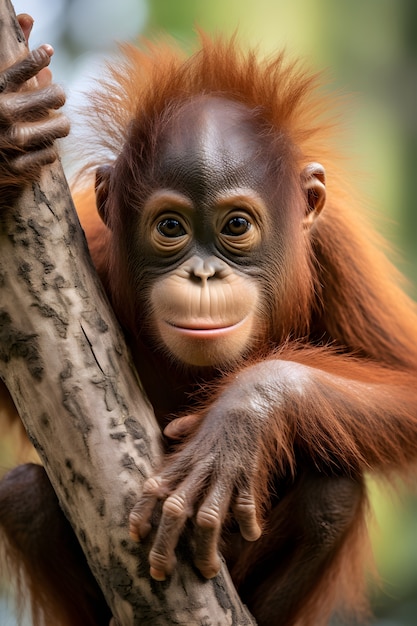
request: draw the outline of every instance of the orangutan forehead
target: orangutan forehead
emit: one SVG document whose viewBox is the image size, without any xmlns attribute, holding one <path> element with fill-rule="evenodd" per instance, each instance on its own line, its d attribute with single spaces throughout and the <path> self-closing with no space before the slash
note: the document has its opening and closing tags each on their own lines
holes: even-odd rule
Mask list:
<svg viewBox="0 0 417 626">
<path fill-rule="evenodd" d="M 231 186 L 238 187 L 254 186 L 262 179 L 267 162 L 262 149 L 263 143 L 253 112 L 246 106 L 232 101 L 216 97 L 205 97 L 188 103 L 177 112 L 161 137 L 158 162 L 161 179 L 169 186 L 176 188 L 186 185 L 188 189 L 192 188 L 197 193 L 210 193 L 215 188 L 217 192 Z"/>
</svg>

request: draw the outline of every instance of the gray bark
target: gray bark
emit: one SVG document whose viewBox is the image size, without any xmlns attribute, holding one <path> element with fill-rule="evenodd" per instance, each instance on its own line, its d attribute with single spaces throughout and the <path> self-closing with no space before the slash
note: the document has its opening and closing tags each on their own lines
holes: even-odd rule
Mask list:
<svg viewBox="0 0 417 626">
<path fill-rule="evenodd" d="M 122 334 L 115 320 L 91 262 L 84 236 L 78 221 L 61 167 L 58 162 L 43 171 L 40 181 L 27 188 L 12 211 L 3 208 L 0 213 L 0 375 L 12 395 L 30 438 L 39 454 L 63 509 L 75 531 L 93 572 L 120 626 L 189 624 L 198 625 L 226 624 L 242 626 L 255 623 L 242 605 L 225 567 L 213 581 L 201 581 L 190 563 L 188 546 L 184 539 L 179 547 L 177 569 L 167 582 L 157 584 L 149 578 L 146 548 L 129 540 L 127 529 L 127 515 L 140 492 L 143 480 L 150 475 L 161 457 L 160 432 L 136 375 Z M 9 0 L 0 0 L 0 70 L 26 54 L 25 44 Z"/>
</svg>

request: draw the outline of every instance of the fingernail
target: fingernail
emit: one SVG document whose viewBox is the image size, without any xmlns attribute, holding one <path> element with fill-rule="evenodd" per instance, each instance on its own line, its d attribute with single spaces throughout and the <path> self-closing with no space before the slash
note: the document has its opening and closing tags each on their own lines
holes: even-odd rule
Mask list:
<svg viewBox="0 0 417 626">
<path fill-rule="evenodd" d="M 49 44 L 42 44 L 42 46 L 41 47 L 46 51 L 49 56 L 52 56 L 54 53 L 54 48 Z"/>
<path fill-rule="evenodd" d="M 164 572 L 162 570 L 158 570 L 155 568 L 151 567 L 150 570 L 150 576 L 155 580 L 161 582 L 166 580 L 166 576 Z"/>
<path fill-rule="evenodd" d="M 139 534 L 133 531 L 129 530 L 129 535 L 132 540 L 138 543 L 140 542 L 140 539 Z"/>
</svg>

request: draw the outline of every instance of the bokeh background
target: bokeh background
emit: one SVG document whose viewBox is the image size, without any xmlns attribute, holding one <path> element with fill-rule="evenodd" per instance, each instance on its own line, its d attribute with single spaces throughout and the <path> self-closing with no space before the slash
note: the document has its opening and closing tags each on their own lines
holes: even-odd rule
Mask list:
<svg viewBox="0 0 417 626">
<path fill-rule="evenodd" d="M 84 105 L 83 91 L 87 91 L 92 78 L 100 77 L 104 63 L 116 50 L 116 41 L 135 40 L 141 36 L 154 38 L 163 31 L 173 36 L 187 49 L 192 50 L 196 42 L 195 27 L 199 26 L 209 33 L 231 34 L 237 30 L 244 45 L 256 46 L 261 54 L 268 54 L 285 47 L 290 55 L 305 59 L 313 70 L 324 70 L 333 89 L 349 94 L 342 117 L 346 130 L 341 147 L 351 159 L 347 163 L 347 175 L 352 176 L 374 214 L 377 226 L 392 244 L 393 258 L 409 280 L 408 290 L 416 298 L 417 288 L 417 0 L 269 0 L 116 0 L 14 0 L 15 12 L 29 12 L 35 19 L 32 47 L 48 41 L 56 50 L 52 65 L 55 80 L 64 85 L 68 95 L 68 110 L 76 125 L 78 121 L 73 109 Z M 400 485 L 388 492 L 372 481 L 371 488 L 373 505 L 375 510 L 372 535 L 380 577 L 379 585 L 372 587 L 374 615 L 371 626 L 415 626 L 417 622 L 417 502 L 415 484 L 407 487 Z M 0 589 L 0 625 L 16 626 L 11 602 Z M 13 464 L 9 443 L 0 443 L 0 474 Z M 76 161 L 76 144 L 71 144 L 71 158 Z M 67 144 L 63 142 L 64 162 L 71 166 L 66 154 Z"/>
</svg>

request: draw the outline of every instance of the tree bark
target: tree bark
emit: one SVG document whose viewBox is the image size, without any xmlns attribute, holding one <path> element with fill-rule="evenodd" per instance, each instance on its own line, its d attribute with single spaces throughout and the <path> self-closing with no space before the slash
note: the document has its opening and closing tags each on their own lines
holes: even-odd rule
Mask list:
<svg viewBox="0 0 417 626">
<path fill-rule="evenodd" d="M 162 584 L 149 579 L 146 546 L 129 541 L 127 527 L 128 512 L 140 493 L 143 480 L 151 474 L 162 455 L 160 431 L 138 380 L 122 335 L 91 262 L 83 233 L 78 221 L 61 167 L 58 162 L 43 170 L 40 181 L 26 188 L 13 210 L 0 208 L 0 375 L 10 391 L 29 436 L 40 456 L 63 509 L 75 532 L 119 626 L 190 624 L 208 626 L 214 624 L 242 626 L 255 623 L 241 603 L 225 567 L 215 579 L 204 582 L 193 569 L 187 541 L 183 539 L 178 550 L 178 565 L 172 577 Z M 25 42 L 9 0 L 0 0 L 0 70 L 26 55 Z"/>
</svg>

